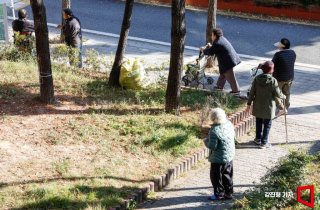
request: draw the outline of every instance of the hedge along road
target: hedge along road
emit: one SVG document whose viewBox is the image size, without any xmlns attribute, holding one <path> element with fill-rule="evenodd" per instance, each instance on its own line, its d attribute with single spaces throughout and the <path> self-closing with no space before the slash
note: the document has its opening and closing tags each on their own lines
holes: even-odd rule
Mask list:
<svg viewBox="0 0 320 210">
<path fill-rule="evenodd" d="M 225 35 L 233 45 L 238 53 L 247 55 L 271 58 L 275 51 L 273 44 L 278 41 L 283 37 L 287 37 L 291 40 L 293 48 L 297 54 L 297 61 L 301 63 L 320 65 L 320 26 L 312 26 L 290 23 L 277 22 L 273 21 L 257 20 L 227 16 L 223 15 L 218 15 L 217 20 L 217 25 L 223 29 Z M 124 2 L 119 0 L 78 0 L 72 2 L 72 8 L 76 16 L 80 18 L 83 28 L 104 32 L 119 34 L 121 27 L 122 18 L 124 9 Z M 130 36 L 166 42 L 170 42 L 171 18 L 171 9 L 167 7 L 154 6 L 139 4 L 135 4 L 134 6 Z M 186 45 L 198 47 L 205 44 L 206 12 L 188 10 L 186 13 L 186 24 L 187 30 Z M 44 0 L 47 11 L 47 20 L 51 23 L 59 23 L 61 16 L 61 1 Z M 28 7 L 30 18 L 32 18 L 30 6 Z"/>
</svg>

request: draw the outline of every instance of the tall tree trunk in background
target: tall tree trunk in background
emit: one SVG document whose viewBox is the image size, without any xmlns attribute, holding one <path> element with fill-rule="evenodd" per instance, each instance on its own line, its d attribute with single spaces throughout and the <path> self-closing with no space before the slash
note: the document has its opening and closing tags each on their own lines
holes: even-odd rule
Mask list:
<svg viewBox="0 0 320 210">
<path fill-rule="evenodd" d="M 171 45 L 170 64 L 168 80 L 167 88 L 166 93 L 166 103 L 165 108 L 167 112 L 171 112 L 175 110 L 177 114 L 179 111 L 180 92 L 181 84 L 181 76 L 183 69 L 183 57 L 185 41 L 186 30 L 185 19 L 185 0 L 172 0 L 172 16 L 171 39 Z"/>
<path fill-rule="evenodd" d="M 40 77 L 40 100 L 45 103 L 50 104 L 54 103 L 55 99 L 54 98 L 54 90 L 52 74 L 49 48 L 48 27 L 47 28 L 46 12 L 43 0 L 30 0 L 31 5 L 33 14 L 35 26 L 36 46 L 38 66 Z"/>
<path fill-rule="evenodd" d="M 116 53 L 115 58 L 112 69 L 110 73 L 109 82 L 108 84 L 113 87 L 120 87 L 120 85 L 119 81 L 121 65 L 122 63 L 126 45 L 131 23 L 131 19 L 134 1 L 135 0 L 126 0 L 125 9 L 123 19 L 120 36 Z"/>
<path fill-rule="evenodd" d="M 212 36 L 211 36 L 213 28 L 217 27 L 216 26 L 216 22 L 217 4 L 217 0 L 209 0 L 208 10 L 207 21 L 206 38 L 207 44 L 208 42 L 212 43 Z"/>
<path fill-rule="evenodd" d="M 62 0 L 61 19 L 61 24 L 64 25 L 65 23 L 65 21 L 62 14 L 62 11 L 67 8 L 71 8 L 71 0 Z M 65 38 L 64 37 L 63 31 L 61 28 L 60 38 L 60 42 L 63 43 Z"/>
</svg>

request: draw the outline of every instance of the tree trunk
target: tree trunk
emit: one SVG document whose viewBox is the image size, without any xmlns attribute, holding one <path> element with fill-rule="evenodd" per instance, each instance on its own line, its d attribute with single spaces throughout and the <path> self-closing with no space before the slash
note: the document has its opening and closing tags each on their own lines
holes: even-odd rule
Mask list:
<svg viewBox="0 0 320 210">
<path fill-rule="evenodd" d="M 217 4 L 217 0 L 209 0 L 208 10 L 207 21 L 206 38 L 207 44 L 208 42 L 212 43 L 212 31 L 216 26 L 216 22 Z"/>
<path fill-rule="evenodd" d="M 119 81 L 121 65 L 122 63 L 126 45 L 131 23 L 132 10 L 133 8 L 134 0 L 126 0 L 125 9 L 123 19 L 120 36 L 113 66 L 110 74 L 109 81 L 109 85 L 113 87 L 120 87 L 120 85 Z"/>
<path fill-rule="evenodd" d="M 51 64 L 49 48 L 48 27 L 47 28 L 46 12 L 43 0 L 30 0 L 31 5 L 33 14 L 35 26 L 36 46 L 38 66 L 40 77 L 40 100 L 45 103 L 50 104 L 54 103 L 54 91 Z"/>
<path fill-rule="evenodd" d="M 178 115 L 179 111 L 180 92 L 181 84 L 181 76 L 183 69 L 183 57 L 185 41 L 186 30 L 185 19 L 185 0 L 172 0 L 172 17 L 171 40 L 171 45 L 170 64 L 168 81 L 166 93 L 166 103 L 165 108 L 167 112 L 171 112 L 175 110 Z"/>
<path fill-rule="evenodd" d="M 61 24 L 64 25 L 65 23 L 65 21 L 62 14 L 62 11 L 67 8 L 71 8 L 71 0 L 62 0 L 62 4 L 61 17 Z M 63 31 L 61 28 L 60 38 L 60 42 L 63 43 L 65 38 L 64 37 Z"/>
</svg>

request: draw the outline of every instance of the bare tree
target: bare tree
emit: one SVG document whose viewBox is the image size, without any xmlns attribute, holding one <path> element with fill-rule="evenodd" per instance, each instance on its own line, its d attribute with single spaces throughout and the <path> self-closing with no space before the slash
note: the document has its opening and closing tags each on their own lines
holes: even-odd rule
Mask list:
<svg viewBox="0 0 320 210">
<path fill-rule="evenodd" d="M 54 103 L 55 99 L 54 98 L 54 90 L 52 74 L 49 48 L 48 27 L 47 28 L 46 12 L 43 0 L 30 0 L 30 2 L 32 9 L 35 25 L 36 46 L 38 66 L 40 77 L 40 100 L 45 103 L 50 104 Z"/>
<path fill-rule="evenodd" d="M 208 12 L 207 19 L 206 39 L 207 43 L 209 42 L 212 43 L 212 36 L 211 36 L 213 28 L 217 27 L 216 26 L 216 22 L 217 4 L 217 0 L 209 0 Z"/>
<path fill-rule="evenodd" d="M 185 19 L 185 0 L 172 0 L 172 15 L 171 38 L 171 45 L 170 64 L 168 81 L 166 93 L 166 103 L 165 108 L 167 112 L 176 111 L 176 113 L 179 113 L 180 92 L 181 84 L 181 76 L 183 69 L 183 57 L 185 41 L 186 30 Z"/>
<path fill-rule="evenodd" d="M 62 11 L 67 8 L 71 8 L 71 0 L 62 0 L 62 8 L 61 6 L 62 10 L 60 11 Z M 65 38 L 64 37 L 63 31 L 61 28 L 60 39 L 61 43 L 63 43 Z M 65 23 L 65 21 L 63 17 L 62 12 L 61 13 L 61 24 L 64 25 Z"/>
<path fill-rule="evenodd" d="M 122 63 L 126 45 L 129 32 L 131 23 L 132 10 L 133 8 L 134 0 L 126 0 L 125 8 L 124 12 L 123 19 L 120 36 L 116 53 L 115 58 L 112 69 L 110 73 L 109 81 L 109 85 L 113 87 L 120 87 L 119 81 L 121 65 Z"/>
</svg>

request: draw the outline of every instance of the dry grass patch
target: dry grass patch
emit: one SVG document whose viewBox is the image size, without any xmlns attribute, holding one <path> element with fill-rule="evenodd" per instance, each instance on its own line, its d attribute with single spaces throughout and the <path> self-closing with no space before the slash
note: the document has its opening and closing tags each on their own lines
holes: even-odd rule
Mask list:
<svg viewBox="0 0 320 210">
<path fill-rule="evenodd" d="M 153 179 L 155 175 L 159 175 L 186 155 L 194 152 L 202 146 L 203 130 L 199 122 L 201 110 L 208 101 L 207 94 L 200 91 L 187 90 L 182 92 L 182 114 L 179 116 L 167 114 L 163 111 L 165 94 L 164 86 L 155 86 L 139 92 L 127 90 L 109 88 L 106 84 L 105 74 L 97 72 L 83 71 L 72 71 L 62 66 L 53 66 L 53 75 L 56 95 L 58 100 L 56 104 L 47 106 L 39 103 L 37 97 L 39 92 L 37 67 L 33 61 L 22 62 L 0 61 L 0 124 L 0 208 L 29 209 L 102 209 L 118 203 L 140 185 Z M 242 103 L 228 96 L 216 95 L 215 97 L 223 107 L 232 110 L 241 107 Z"/>
</svg>

